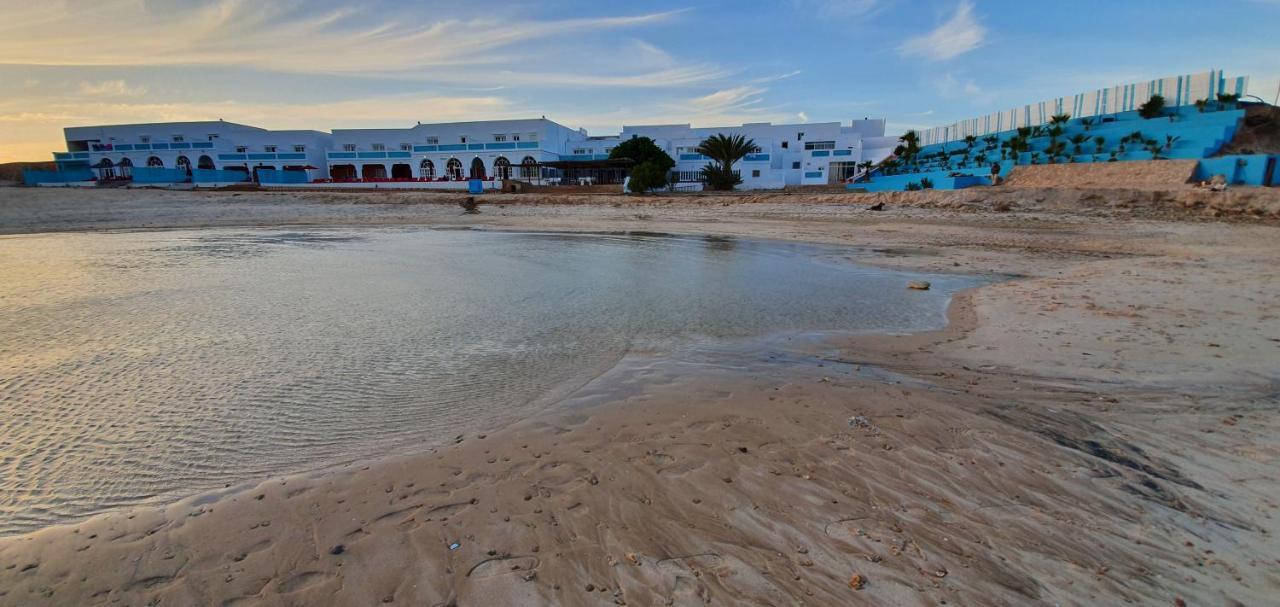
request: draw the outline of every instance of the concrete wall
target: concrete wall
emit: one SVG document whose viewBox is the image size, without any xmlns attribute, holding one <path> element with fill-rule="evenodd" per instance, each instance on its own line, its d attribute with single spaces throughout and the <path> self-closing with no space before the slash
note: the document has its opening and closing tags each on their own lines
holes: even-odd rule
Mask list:
<svg viewBox="0 0 1280 607">
<path fill-rule="evenodd" d="M 1153 96 L 1159 94 L 1165 98 L 1167 106 L 1192 105 L 1198 99 L 1214 99 L 1218 93 L 1243 94 L 1248 88 L 1248 78 L 1243 76 L 1227 77 L 1220 69 L 1201 73 L 1182 75 L 1111 87 L 1044 101 L 921 131 L 921 146 L 959 140 L 969 135 L 981 136 L 1025 126 L 1034 126 L 1047 123 L 1053 115 L 1065 113 L 1077 118 L 1096 116 L 1136 110 Z"/>
</svg>

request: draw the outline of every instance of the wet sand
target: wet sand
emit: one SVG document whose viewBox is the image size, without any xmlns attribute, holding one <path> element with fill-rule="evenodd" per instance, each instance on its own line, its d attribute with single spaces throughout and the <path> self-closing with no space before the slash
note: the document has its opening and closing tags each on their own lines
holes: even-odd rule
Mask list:
<svg viewBox="0 0 1280 607">
<path fill-rule="evenodd" d="M 1103 200 L 1082 210 L 1029 201 L 1004 213 L 991 208 L 992 199 L 1018 194 L 970 193 L 956 205 L 904 204 L 872 213 L 861 196 L 595 200 L 594 204 L 530 204 L 498 197 L 474 216 L 454 206 L 392 196 L 243 194 L 243 206 L 226 195 L 88 192 L 91 221 L 76 217 L 73 193 L 39 194 L 45 224 L 31 217 L 30 189 L 0 192 L 0 225 L 7 231 L 149 227 L 145 225 L 263 225 L 385 223 L 595 231 L 637 230 L 743 236 L 844 244 L 881 251 L 868 261 L 896 268 L 1010 275 L 1017 278 L 957 297 L 947 330 L 920 335 L 768 341 L 739 352 L 687 352 L 663 359 L 634 354 L 545 414 L 505 427 L 479 428 L 448 445 L 424 445 L 421 453 L 323 473 L 261 480 L 160 508 L 138 508 L 0 541 L 0 605 L 134 604 L 187 605 L 758 604 L 1083 605 L 1114 604 L 1263 605 L 1280 593 L 1276 464 L 1280 462 L 1280 262 L 1280 230 L 1275 225 L 1200 221 L 1201 214 Z"/>
</svg>

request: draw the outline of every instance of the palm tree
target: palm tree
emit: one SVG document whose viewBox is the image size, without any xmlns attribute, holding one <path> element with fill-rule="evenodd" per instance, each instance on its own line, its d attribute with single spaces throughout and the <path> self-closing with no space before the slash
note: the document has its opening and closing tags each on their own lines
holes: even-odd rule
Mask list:
<svg viewBox="0 0 1280 607">
<path fill-rule="evenodd" d="M 1102 153 L 1104 146 L 1106 142 L 1106 138 L 1102 136 L 1098 136 L 1094 138 L 1094 142 L 1096 146 L 1097 153 Z"/>
<path fill-rule="evenodd" d="M 1090 129 L 1095 120 L 1094 118 L 1082 118 L 1080 121 L 1083 126 L 1085 131 L 1091 130 Z"/>
<path fill-rule="evenodd" d="M 1082 134 L 1078 134 L 1070 138 L 1070 141 L 1073 145 L 1074 154 L 1078 155 L 1082 154 L 1082 146 L 1088 139 L 1088 137 Z"/>
<path fill-rule="evenodd" d="M 988 158 L 985 152 L 981 152 L 976 155 L 974 159 L 978 166 L 981 167 L 985 165 L 988 159 Z"/>
<path fill-rule="evenodd" d="M 1196 108 L 1199 113 L 1204 113 L 1209 103 L 1208 99 L 1199 99 L 1194 102 Z"/>
<path fill-rule="evenodd" d="M 707 138 L 699 144 L 695 151 L 715 161 L 723 172 L 727 174 L 732 172 L 733 164 L 749 154 L 757 152 L 759 149 L 753 140 L 747 139 L 742 135 L 735 135 L 727 136 L 723 134 L 717 134 Z"/>
<path fill-rule="evenodd" d="M 1221 93 L 1217 95 L 1217 100 L 1220 106 L 1228 106 L 1235 107 L 1241 96 L 1237 94 L 1223 94 Z"/>
<path fill-rule="evenodd" d="M 899 141 L 903 143 L 905 147 L 905 154 L 913 159 L 920 149 L 919 144 L 919 134 L 914 130 L 909 130 L 900 137 Z"/>
<path fill-rule="evenodd" d="M 977 141 L 977 137 L 973 135 L 967 135 L 964 139 L 968 149 L 972 149 Z"/>
<path fill-rule="evenodd" d="M 1173 144 L 1180 140 L 1180 136 L 1166 135 L 1166 142 L 1164 148 L 1167 151 L 1171 151 Z"/>
<path fill-rule="evenodd" d="M 1050 120 L 1050 124 L 1056 126 L 1065 125 L 1070 119 L 1072 115 L 1065 113 L 1057 114 L 1052 116 Z"/>
<path fill-rule="evenodd" d="M 987 144 L 987 151 L 994 150 L 996 145 L 998 141 L 998 137 L 994 135 L 986 137 L 982 140 Z"/>
</svg>

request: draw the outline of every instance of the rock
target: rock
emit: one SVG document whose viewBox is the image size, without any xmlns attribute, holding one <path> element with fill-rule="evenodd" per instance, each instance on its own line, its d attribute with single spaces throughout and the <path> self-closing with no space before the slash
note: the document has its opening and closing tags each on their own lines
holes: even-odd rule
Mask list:
<svg viewBox="0 0 1280 607">
<path fill-rule="evenodd" d="M 875 211 L 882 211 L 886 205 L 882 202 L 879 202 L 875 204 L 868 207 L 868 210 Z"/>
<path fill-rule="evenodd" d="M 866 584 L 866 578 L 860 574 L 855 572 L 851 576 L 848 582 L 851 589 L 856 590 L 861 590 Z"/>
<path fill-rule="evenodd" d="M 329 552 L 332 555 L 342 555 L 345 551 L 345 547 L 343 544 L 339 544 L 332 547 Z"/>
<path fill-rule="evenodd" d="M 848 423 L 849 427 L 853 427 L 867 429 L 871 428 L 872 426 L 868 418 L 860 415 L 849 418 Z"/>
<path fill-rule="evenodd" d="M 929 290 L 931 286 L 930 282 L 924 281 L 912 281 L 908 283 L 907 288 L 913 290 Z"/>
</svg>

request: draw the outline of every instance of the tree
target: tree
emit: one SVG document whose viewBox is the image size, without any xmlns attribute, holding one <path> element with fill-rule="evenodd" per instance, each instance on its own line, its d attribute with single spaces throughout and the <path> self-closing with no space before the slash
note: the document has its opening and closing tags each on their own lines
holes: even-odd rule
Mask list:
<svg viewBox="0 0 1280 607">
<path fill-rule="evenodd" d="M 1053 115 L 1050 120 L 1050 124 L 1055 125 L 1065 125 L 1070 119 L 1072 115 L 1065 113 Z"/>
<path fill-rule="evenodd" d="M 964 140 L 968 149 L 972 149 L 977 141 L 977 137 L 973 135 L 965 136 Z"/>
<path fill-rule="evenodd" d="M 732 186 L 741 183 L 741 179 L 730 180 L 725 177 L 733 174 L 733 164 L 749 154 L 757 152 L 759 148 L 755 145 L 753 140 L 747 139 L 741 135 L 731 135 L 717 134 L 707 138 L 698 145 L 696 152 L 712 159 L 718 166 L 720 171 L 715 180 L 708 179 L 708 184 L 715 189 L 732 189 Z M 729 184 L 729 188 L 715 186 Z M 706 167 L 702 173 L 707 174 Z"/>
<path fill-rule="evenodd" d="M 1150 99 L 1139 107 L 1139 115 L 1145 119 L 1153 119 L 1161 116 L 1165 106 L 1165 100 L 1163 96 L 1159 95 L 1153 95 Z"/>
<path fill-rule="evenodd" d="M 727 169 L 722 165 L 714 163 L 709 163 L 701 169 L 701 174 L 704 181 L 709 189 L 725 191 L 731 190 L 742 181 L 739 175 L 730 169 Z"/>
<path fill-rule="evenodd" d="M 1082 145 L 1088 141 L 1088 137 L 1082 134 L 1078 134 L 1070 138 L 1070 140 L 1074 147 L 1074 154 L 1078 155 L 1082 154 Z"/>
<path fill-rule="evenodd" d="M 633 161 L 635 169 L 646 163 L 652 163 L 664 174 L 672 169 L 676 163 L 667 153 L 655 144 L 653 140 L 648 137 L 633 137 L 617 145 L 610 153 L 610 159 L 629 159 Z"/>
<path fill-rule="evenodd" d="M 1085 131 L 1089 131 L 1092 125 L 1094 124 L 1095 120 L 1094 118 L 1082 118 L 1080 121 L 1083 126 Z"/>
<path fill-rule="evenodd" d="M 1094 138 L 1094 142 L 1096 146 L 1096 153 L 1102 153 L 1104 147 L 1107 139 L 1103 136 L 1098 136 Z"/>
<path fill-rule="evenodd" d="M 653 159 L 633 167 L 630 173 L 630 179 L 627 184 L 630 191 L 637 194 L 643 194 L 649 191 L 661 188 L 667 185 L 667 171 L 660 167 Z"/>
<path fill-rule="evenodd" d="M 1217 96 L 1217 100 L 1220 107 L 1236 107 L 1241 95 L 1235 94 L 1229 94 L 1219 93 Z"/>
<path fill-rule="evenodd" d="M 1196 108 L 1199 113 L 1204 113 L 1209 103 L 1208 99 L 1199 99 L 1194 102 Z"/>
</svg>

